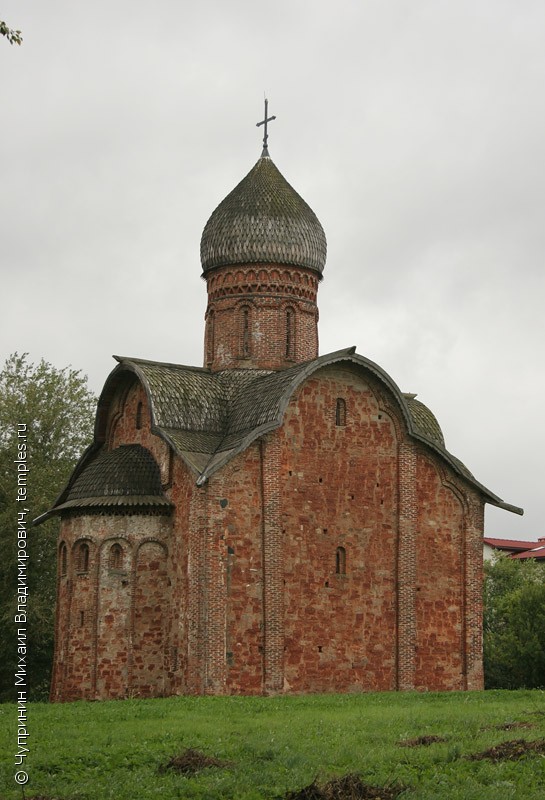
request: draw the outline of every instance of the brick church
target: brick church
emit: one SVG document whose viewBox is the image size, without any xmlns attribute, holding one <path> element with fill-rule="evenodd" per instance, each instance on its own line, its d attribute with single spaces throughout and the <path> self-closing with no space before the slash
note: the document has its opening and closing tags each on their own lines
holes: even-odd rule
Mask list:
<svg viewBox="0 0 545 800">
<path fill-rule="evenodd" d="M 255 694 L 423 689 L 427 690 L 482 689 L 481 616 L 483 514 L 485 502 L 517 512 L 485 488 L 447 449 L 435 415 L 412 394 L 404 394 L 385 371 L 351 347 L 319 357 L 317 293 L 326 261 L 326 238 L 315 213 L 283 177 L 269 156 L 265 121 L 264 150 L 254 167 L 212 213 L 201 238 L 201 264 L 207 287 L 203 368 L 118 356 L 98 402 L 94 439 L 50 513 L 61 515 L 54 669 L 51 696 L 56 701 L 192 694 Z"/>
</svg>

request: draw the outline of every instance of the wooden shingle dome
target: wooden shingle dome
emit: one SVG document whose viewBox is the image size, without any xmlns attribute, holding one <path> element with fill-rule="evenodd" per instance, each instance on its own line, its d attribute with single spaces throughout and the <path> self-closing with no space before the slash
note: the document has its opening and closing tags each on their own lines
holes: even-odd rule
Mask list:
<svg viewBox="0 0 545 800">
<path fill-rule="evenodd" d="M 201 242 L 201 259 L 203 274 L 217 267 L 236 264 L 263 263 L 282 264 L 309 268 L 321 275 L 325 264 L 327 248 L 324 231 L 316 215 L 308 205 L 284 178 L 269 156 L 264 154 L 249 173 L 219 205 L 208 220 L 203 232 Z"/>
</svg>

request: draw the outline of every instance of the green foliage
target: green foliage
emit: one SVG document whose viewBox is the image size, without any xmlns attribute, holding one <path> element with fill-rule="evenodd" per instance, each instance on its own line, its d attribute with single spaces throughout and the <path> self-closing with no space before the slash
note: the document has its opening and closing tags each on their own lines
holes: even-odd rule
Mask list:
<svg viewBox="0 0 545 800">
<path fill-rule="evenodd" d="M 28 580 L 29 584 L 28 645 L 29 688 L 34 698 L 47 696 L 53 641 L 56 571 L 56 545 L 59 523 L 55 517 L 38 527 L 30 528 L 30 521 L 49 509 L 64 486 L 76 462 L 92 438 L 92 424 L 95 399 L 88 389 L 86 378 L 71 368 L 58 369 L 43 360 L 36 364 L 29 363 L 26 356 L 15 353 L 8 358 L 0 375 L 0 542 L 2 555 L 0 569 L 0 700 L 12 699 L 14 695 L 14 666 L 16 662 L 14 613 L 16 602 L 16 586 L 17 514 L 21 507 L 17 500 L 17 471 L 18 425 L 26 426 L 27 464 L 27 499 L 23 505 L 28 509 Z"/>
<path fill-rule="evenodd" d="M 494 561 L 485 563 L 484 620 L 484 664 L 486 688 L 537 688 L 545 685 L 545 574 L 544 565 L 533 560 L 521 560 L 499 555 Z"/>
<path fill-rule="evenodd" d="M 470 761 L 465 757 L 512 739 L 540 740 L 545 736 L 544 695 L 539 690 L 514 692 L 386 693 L 271 697 L 185 697 L 93 703 L 31 704 L 28 716 L 30 754 L 26 764 L 30 779 L 26 795 L 85 800 L 137 800 L 192 798 L 203 800 L 276 800 L 317 780 L 321 783 L 348 773 L 357 772 L 371 785 L 401 784 L 409 788 L 406 797 L 421 800 L 498 800 L 512 797 L 541 800 L 545 778 L 545 759 L 533 754 L 516 761 Z M 159 768 L 189 747 L 231 764 L 224 769 L 210 768 L 189 777 Z M 12 753 L 16 720 L 14 705 L 0 706 L 0 752 Z M 0 783 L 4 800 L 21 800 L 21 790 L 13 782 L 14 769 L 6 758 L 0 766 Z M 401 741 L 432 735 L 440 736 L 446 741 L 418 747 L 399 747 Z"/>
<path fill-rule="evenodd" d="M 0 20 L 0 35 L 5 36 L 10 44 L 15 44 L 20 45 L 22 42 L 22 38 L 21 31 L 17 30 L 10 29 L 4 21 Z"/>
</svg>

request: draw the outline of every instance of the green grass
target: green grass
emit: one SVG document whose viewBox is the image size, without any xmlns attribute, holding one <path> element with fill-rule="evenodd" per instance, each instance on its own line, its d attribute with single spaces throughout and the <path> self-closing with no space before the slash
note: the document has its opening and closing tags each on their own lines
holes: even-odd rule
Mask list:
<svg viewBox="0 0 545 800">
<path fill-rule="evenodd" d="M 280 798 L 289 790 L 301 788 L 317 777 L 322 782 L 349 772 L 357 772 L 370 784 L 401 783 L 409 788 L 402 798 L 465 800 L 542 799 L 545 794 L 545 758 L 535 755 L 495 764 L 488 761 L 467 761 L 463 756 L 481 751 L 506 740 L 545 738 L 545 693 L 540 691 L 492 691 L 466 693 L 386 693 L 351 695 L 288 696 L 272 698 L 194 697 L 53 705 L 33 703 L 28 706 L 29 754 L 26 767 L 31 779 L 25 788 L 26 797 L 45 795 L 63 800 L 133 800 L 195 798 L 202 800 Z M 0 774 L 1 800 L 22 800 L 21 789 L 14 784 L 16 737 L 16 708 L 10 704 L 0 705 L 0 747 L 3 757 Z M 233 764 L 227 769 L 208 769 L 191 778 L 158 770 L 161 765 L 190 746 Z M 424 735 L 445 736 L 446 742 L 415 748 L 399 747 L 399 741 Z M 503 731 L 493 727 L 515 721 L 529 721 L 536 727 Z"/>
</svg>

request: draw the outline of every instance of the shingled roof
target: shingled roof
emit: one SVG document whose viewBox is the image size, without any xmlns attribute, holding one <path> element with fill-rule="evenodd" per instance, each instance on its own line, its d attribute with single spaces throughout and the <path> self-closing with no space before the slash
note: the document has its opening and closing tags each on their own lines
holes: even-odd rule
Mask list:
<svg viewBox="0 0 545 800">
<path fill-rule="evenodd" d="M 213 373 L 206 369 L 116 356 L 119 363 L 106 382 L 98 407 L 96 435 L 97 444 L 103 441 L 108 405 L 118 383 L 126 379 L 127 372 L 135 374 L 147 392 L 151 413 L 153 431 L 166 440 L 197 476 L 197 484 L 201 485 L 215 472 L 259 437 L 281 425 L 285 409 L 293 393 L 300 384 L 318 370 L 331 364 L 342 364 L 369 372 L 388 389 L 396 402 L 411 436 L 437 453 L 457 473 L 480 491 L 489 503 L 520 513 L 520 509 L 505 503 L 476 480 L 463 463 L 446 450 L 441 430 L 432 412 L 412 395 L 404 396 L 390 376 L 375 363 L 355 353 L 355 348 L 348 348 L 278 372 L 236 369 Z"/>
<path fill-rule="evenodd" d="M 325 233 L 316 215 L 303 199 L 284 178 L 268 155 L 263 155 L 248 174 L 227 196 L 213 212 L 204 229 L 201 241 L 201 260 L 203 273 L 220 266 L 251 263 L 272 263 L 306 267 L 322 274 L 325 265 L 327 249 Z"/>
<path fill-rule="evenodd" d="M 112 451 L 99 451 L 95 458 L 76 474 L 61 503 L 55 507 L 56 511 L 73 508 L 154 506 L 171 506 L 170 502 L 163 495 L 159 468 L 150 452 L 139 444 L 120 446 Z"/>
</svg>

